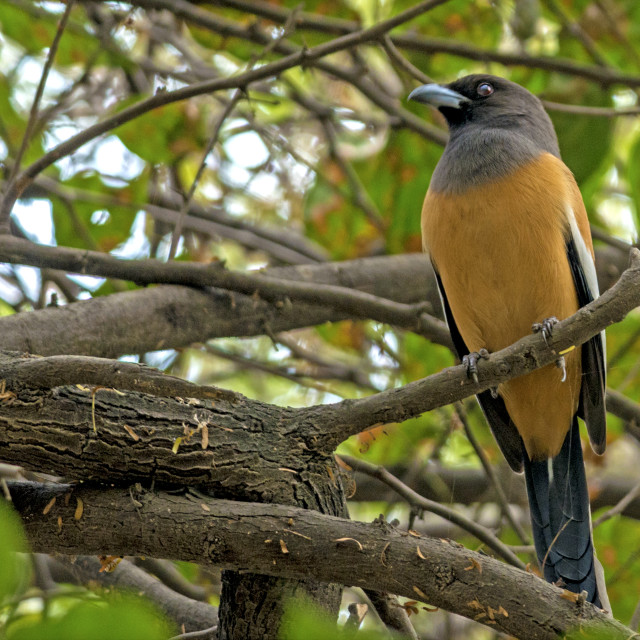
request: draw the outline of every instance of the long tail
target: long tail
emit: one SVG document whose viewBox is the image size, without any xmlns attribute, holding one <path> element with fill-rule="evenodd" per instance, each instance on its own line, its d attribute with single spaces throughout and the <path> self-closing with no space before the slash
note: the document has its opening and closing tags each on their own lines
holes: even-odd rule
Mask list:
<svg viewBox="0 0 640 640">
<path fill-rule="evenodd" d="M 551 460 L 533 461 L 524 453 L 524 466 L 536 552 L 546 580 L 552 582 L 562 581 L 564 588 L 576 593 L 587 591 L 589 601 L 600 607 L 609 607 L 601 567 L 595 557 L 592 538 L 589 500 L 577 417 L 574 418 L 559 454 Z"/>
</svg>

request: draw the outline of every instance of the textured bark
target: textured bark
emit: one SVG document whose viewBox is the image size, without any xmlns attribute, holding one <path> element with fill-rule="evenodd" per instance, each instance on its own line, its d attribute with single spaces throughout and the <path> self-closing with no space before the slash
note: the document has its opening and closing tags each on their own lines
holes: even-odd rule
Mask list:
<svg viewBox="0 0 640 640">
<path fill-rule="evenodd" d="M 298 580 L 308 580 L 382 589 L 458 613 L 513 636 L 534 640 L 555 638 L 571 629 L 580 628 L 580 637 L 595 638 L 598 632 L 607 632 L 606 638 L 627 640 L 632 632 L 587 603 L 580 604 L 571 596 L 540 578 L 452 542 L 409 534 L 380 521 L 369 525 L 290 506 L 236 502 L 155 492 L 139 492 L 132 497 L 128 490 L 21 483 L 10 485 L 15 504 L 25 522 L 28 539 L 35 551 L 74 554 L 80 552 L 150 555 L 160 549 L 166 557 Z M 230 582 L 229 587 L 237 587 L 242 598 L 256 595 L 245 589 L 247 583 Z M 235 638 L 243 632 L 256 636 L 239 620 L 234 631 Z M 261 599 L 251 602 L 249 610 L 265 603 Z M 82 517 L 77 517 L 78 499 L 83 503 Z M 54 496 L 55 504 L 43 512 Z M 265 635 L 273 631 L 265 626 Z"/>
<path fill-rule="evenodd" d="M 50 308 L 0 318 L 4 349 L 44 355 L 71 354 L 112 357 L 161 349 L 177 348 L 219 337 L 263 335 L 267 329 L 273 333 L 348 318 L 349 314 L 336 311 L 326 305 L 313 305 L 300 302 L 284 305 L 269 303 L 258 298 L 216 289 L 205 290 L 180 286 L 162 285 L 155 287 L 101 297 L 56 308 Z M 440 303 L 432 270 L 426 257 L 419 254 L 369 258 L 329 264 L 271 268 L 264 271 L 265 275 L 301 282 L 338 285 L 366 292 L 401 303 L 418 303 L 428 301 L 431 314 L 441 316 Z M 606 253 L 600 249 L 597 254 L 601 291 L 615 283 L 627 257 L 621 251 L 609 249 Z M 20 256 L 0 255 L 5 260 L 21 264 Z"/>
<path fill-rule="evenodd" d="M 110 295 L 55 308 L 50 308 L 0 318 L 0 328 L 3 338 L 2 348 L 42 355 L 71 354 L 116 357 L 127 354 L 180 347 L 218 337 L 263 335 L 267 329 L 273 333 L 345 319 L 349 314 L 337 312 L 326 305 L 315 305 L 300 303 L 280 305 L 266 302 L 258 298 L 216 289 L 205 290 L 179 286 L 163 285 L 157 287 Z M 264 271 L 265 275 L 302 282 L 345 286 L 403 303 L 431 301 L 433 309 L 439 314 L 439 299 L 428 260 L 420 254 L 362 259 L 341 263 L 272 268 Z"/>
<path fill-rule="evenodd" d="M 148 487 L 155 482 L 159 485 L 202 484 L 217 495 L 241 500 L 265 501 L 299 506 L 334 515 L 346 515 L 344 496 L 332 457 L 310 449 L 301 438 L 296 439 L 287 424 L 278 421 L 285 409 L 245 400 L 233 404 L 171 399 L 104 389 L 96 392 L 70 387 L 58 387 L 50 390 L 20 389 L 2 408 L 4 426 L 3 459 L 17 461 L 31 469 L 97 482 L 108 479 L 126 483 L 137 481 Z M 292 596 L 304 593 L 320 607 L 337 615 L 341 594 L 341 586 L 228 571 L 224 573 L 220 612 L 220 638 L 277 638 L 283 604 Z M 150 555 L 165 557 L 165 542 Z M 186 530 L 181 544 L 191 544 L 191 536 Z"/>
</svg>

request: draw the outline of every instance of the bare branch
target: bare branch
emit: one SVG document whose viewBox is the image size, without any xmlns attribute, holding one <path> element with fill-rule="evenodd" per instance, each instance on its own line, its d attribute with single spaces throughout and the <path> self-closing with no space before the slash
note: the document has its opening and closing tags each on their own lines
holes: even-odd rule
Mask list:
<svg viewBox="0 0 640 640">
<path fill-rule="evenodd" d="M 525 568 L 524 563 L 514 554 L 512 550 L 494 535 L 491 531 L 452 509 L 444 505 L 421 496 L 412 489 L 391 474 L 383 467 L 349 456 L 341 455 L 340 458 L 353 469 L 376 478 L 391 488 L 406 500 L 409 504 L 422 510 L 437 514 L 470 533 L 510 564 L 521 569 Z"/>
<path fill-rule="evenodd" d="M 450 341 L 446 324 L 424 312 L 424 305 L 407 305 L 380 298 L 364 292 L 332 285 L 308 284 L 300 282 L 282 280 L 266 275 L 227 271 L 221 263 L 206 264 L 181 262 L 164 263 L 157 260 L 122 260 L 103 253 L 37 245 L 11 236 L 2 236 L 0 240 L 0 261 L 49 267 L 76 273 L 126 279 L 131 279 L 140 284 L 161 283 L 171 283 L 203 287 L 216 287 L 250 295 L 256 294 L 269 301 L 283 305 L 286 299 L 303 301 L 313 304 L 326 304 L 338 311 L 345 312 L 356 317 L 373 319 L 405 328 L 425 335 L 436 336 L 439 343 L 449 345 Z"/>
<path fill-rule="evenodd" d="M 364 524 L 321 514 L 315 511 L 288 506 L 215 500 L 202 497 L 194 501 L 162 492 L 139 494 L 134 503 L 127 490 L 11 483 L 13 501 L 25 523 L 28 539 L 34 551 L 69 554 L 104 553 L 153 556 L 160 548 L 167 557 L 295 579 L 309 579 L 384 590 L 457 613 L 511 635 L 549 640 L 577 627 L 587 635 L 605 631 L 610 638 L 629 640 L 630 630 L 587 603 L 579 605 L 562 597 L 562 590 L 533 575 L 450 542 L 402 532 L 385 523 Z M 85 504 L 81 519 L 74 518 L 77 497 Z M 59 497 L 46 514 L 41 513 L 54 496 Z M 70 500 L 62 499 L 70 492 Z"/>
</svg>

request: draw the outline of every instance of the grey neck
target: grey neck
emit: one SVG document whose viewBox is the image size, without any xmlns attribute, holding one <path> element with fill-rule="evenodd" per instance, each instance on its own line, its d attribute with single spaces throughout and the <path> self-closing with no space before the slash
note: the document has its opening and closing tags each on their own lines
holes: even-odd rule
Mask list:
<svg viewBox="0 0 640 640">
<path fill-rule="evenodd" d="M 541 146 L 525 136 L 518 133 L 517 129 L 491 128 L 485 126 L 477 126 L 467 123 L 464 127 L 452 130 L 450 139 L 431 179 L 430 190 L 442 193 L 461 193 L 472 187 L 502 178 L 508 175 L 546 151 L 560 157 L 556 141 Z"/>
</svg>

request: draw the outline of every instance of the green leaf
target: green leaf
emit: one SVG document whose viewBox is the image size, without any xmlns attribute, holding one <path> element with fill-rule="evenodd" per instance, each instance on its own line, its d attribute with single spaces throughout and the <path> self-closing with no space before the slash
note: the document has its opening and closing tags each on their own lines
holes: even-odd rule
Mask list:
<svg viewBox="0 0 640 640">
<path fill-rule="evenodd" d="M 627 167 L 627 181 L 633 202 L 633 212 L 636 229 L 640 229 L 640 136 L 638 136 L 635 141 L 631 150 Z"/>
<path fill-rule="evenodd" d="M 58 244 L 78 248 L 87 248 L 105 251 L 109 251 L 122 243 L 128 238 L 137 210 L 131 203 L 143 202 L 148 176 L 145 172 L 124 187 L 118 189 L 106 186 L 98 175 L 92 172 L 84 172 L 76 175 L 62 183 L 67 189 L 74 206 L 70 209 L 65 202 L 56 196 L 51 198 L 53 219 L 55 227 L 55 236 Z M 101 198 L 107 196 L 114 201 L 108 204 L 101 204 Z M 102 211 L 108 212 L 103 217 L 98 214 Z"/>
<path fill-rule="evenodd" d="M 33 11 L 6 3 L 0 3 L 0 22 L 2 34 L 16 42 L 29 54 L 36 55 L 50 46 L 55 36 L 60 15 L 32 7 Z M 82 29 L 71 29 L 68 24 L 67 31 L 61 38 L 56 55 L 55 63 L 63 66 L 82 63 L 86 61 L 90 53 L 96 49 L 97 41 Z M 71 15 L 82 13 L 82 9 L 78 8 Z"/>
<path fill-rule="evenodd" d="M 169 163 L 173 162 L 187 153 L 201 149 L 203 142 L 199 133 L 199 118 L 195 119 L 190 115 L 194 110 L 187 110 L 187 102 L 178 102 L 154 109 L 116 129 L 115 133 L 127 148 L 144 160 L 152 164 Z M 122 109 L 138 102 L 139 98 L 123 101 L 119 108 Z"/>
<path fill-rule="evenodd" d="M 564 161 L 574 174 L 579 185 L 583 184 L 595 173 L 599 171 L 612 152 L 614 124 L 611 119 L 593 116 L 589 116 L 553 111 L 549 113 L 557 132 L 561 153 Z M 581 79 L 574 79 L 568 82 L 564 80 L 555 82 L 545 94 L 545 98 L 562 103 L 586 106 L 611 106 L 610 93 Z"/>
<path fill-rule="evenodd" d="M 338 628 L 335 623 L 327 616 L 304 602 L 299 600 L 291 603 L 287 609 L 280 632 L 280 640 L 325 640 L 329 638 L 333 640 L 346 640 L 354 637 L 353 631 L 344 631 Z M 381 640 L 389 636 L 385 633 L 360 629 L 357 634 L 358 640 Z M 395 636 L 400 639 L 405 636 Z"/>
<path fill-rule="evenodd" d="M 173 634 L 169 624 L 162 618 L 160 614 L 147 603 L 130 595 L 120 595 L 115 599 L 105 602 L 83 602 L 68 610 L 62 618 L 48 618 L 28 627 L 22 627 L 7 635 L 10 640 L 83 640 L 115 640 L 164 640 Z"/>
<path fill-rule="evenodd" d="M 6 597 L 15 595 L 21 585 L 27 585 L 28 568 L 24 557 L 16 553 L 28 551 L 20 520 L 12 508 L 5 501 L 0 501 L 0 558 L 0 602 Z"/>
</svg>

